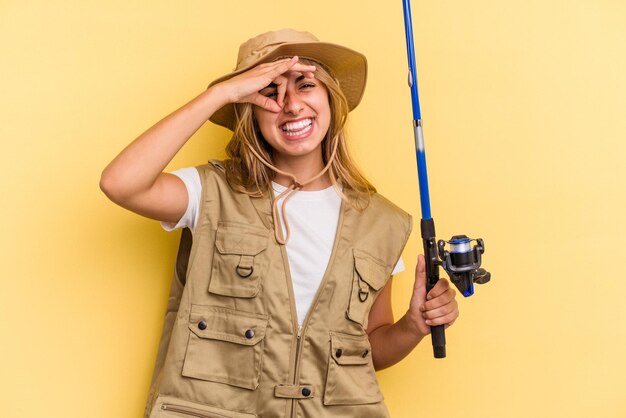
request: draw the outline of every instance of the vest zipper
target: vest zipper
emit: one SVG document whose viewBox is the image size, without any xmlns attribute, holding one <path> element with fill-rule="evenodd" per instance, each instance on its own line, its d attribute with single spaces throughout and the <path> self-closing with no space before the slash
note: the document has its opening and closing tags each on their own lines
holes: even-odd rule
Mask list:
<svg viewBox="0 0 626 418">
<path fill-rule="evenodd" d="M 306 315 L 302 326 L 298 326 L 297 330 L 296 345 L 296 352 L 294 370 L 293 384 L 298 386 L 299 382 L 300 369 L 301 361 L 301 343 L 307 328 L 310 317 L 318 303 L 322 291 L 328 279 L 329 273 L 334 262 L 337 250 L 340 234 L 343 228 L 344 212 L 344 208 L 345 202 L 342 201 L 340 209 L 340 214 L 338 222 L 337 231 L 330 258 L 325 272 L 319 287 L 316 292 L 312 303 Z M 289 272 L 289 285 L 292 301 L 292 309 L 295 309 L 295 298 L 291 281 L 291 276 Z M 297 399 L 292 399 L 291 418 L 297 418 L 296 407 Z"/>
<path fill-rule="evenodd" d="M 295 301 L 295 295 L 293 287 L 288 259 L 284 245 L 280 245 L 280 249 L 283 260 L 283 264 L 286 278 L 289 297 L 292 328 L 296 336 L 295 349 L 293 359 L 293 368 L 290 366 L 290 379 L 294 385 L 297 384 L 299 369 L 300 343 L 302 331 L 302 327 L 299 327 L 297 317 L 297 313 Z M 292 398 L 290 405 L 290 412 L 286 415 L 292 418 L 296 418 L 296 400 Z"/>
<path fill-rule="evenodd" d="M 301 348 L 301 341 L 302 327 L 298 326 L 296 338 L 296 343 L 295 360 L 293 380 L 292 382 L 294 385 L 298 384 L 299 376 Z M 291 406 L 291 418 L 297 418 L 297 408 L 296 399 L 292 399 Z"/>
<path fill-rule="evenodd" d="M 217 413 L 213 413 L 213 412 L 209 414 L 203 411 L 193 408 L 184 406 L 168 404 L 162 404 L 161 409 L 167 411 L 184 414 L 190 416 L 201 418 L 229 418 L 228 416 Z"/>
</svg>

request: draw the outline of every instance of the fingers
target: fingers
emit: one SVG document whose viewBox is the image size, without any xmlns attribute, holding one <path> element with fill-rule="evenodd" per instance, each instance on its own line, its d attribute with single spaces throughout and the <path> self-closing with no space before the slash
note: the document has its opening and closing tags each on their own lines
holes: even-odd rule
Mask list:
<svg viewBox="0 0 626 418">
<path fill-rule="evenodd" d="M 229 102 L 234 103 L 250 102 L 272 112 L 279 112 L 283 107 L 289 79 L 285 74 L 290 71 L 305 75 L 305 77 L 314 78 L 315 66 L 303 64 L 298 62 L 298 57 L 286 58 L 271 62 L 261 64 L 220 84 L 226 87 L 226 92 Z M 259 92 L 272 85 L 276 86 L 275 94 L 268 98 L 259 97 Z"/>
<path fill-rule="evenodd" d="M 272 63 L 261 64 L 259 67 L 267 66 L 269 70 L 268 76 L 273 79 L 283 74 L 291 69 L 298 61 L 298 57 L 296 56 L 291 58 L 287 58 L 271 62 Z"/>
<path fill-rule="evenodd" d="M 448 281 L 444 279 L 440 279 L 432 290 L 427 294 L 427 300 L 424 304 L 425 310 L 431 310 L 443 305 L 447 304 L 454 300 L 456 295 L 456 291 L 450 287 Z"/>
<path fill-rule="evenodd" d="M 420 307 L 421 314 L 427 324 L 431 326 L 446 324 L 451 325 L 458 317 L 459 313 L 458 308 L 458 304 L 455 298 L 456 294 L 455 290 L 450 287 L 446 279 L 441 279 L 428 295 L 429 299 Z"/>
<path fill-rule="evenodd" d="M 446 279 L 442 279 L 438 280 L 434 287 L 428 292 L 427 297 L 428 300 L 433 299 L 443 294 L 449 289 L 451 289 L 449 283 Z"/>
<path fill-rule="evenodd" d="M 252 104 L 256 105 L 274 113 L 280 112 L 282 108 L 276 101 L 269 97 L 264 96 L 260 93 L 256 93 L 251 96 L 249 100 Z"/>
<path fill-rule="evenodd" d="M 430 332 L 430 326 L 444 325 L 448 327 L 453 324 L 459 315 L 458 304 L 456 300 L 456 291 L 452 289 L 449 283 L 446 279 L 440 279 L 430 291 L 426 294 L 427 283 L 425 258 L 420 254 L 415 272 L 415 280 L 413 293 L 408 313 L 415 328 L 420 330 L 424 335 Z"/>
<path fill-rule="evenodd" d="M 277 88 L 277 93 L 276 102 L 281 109 L 284 105 L 284 99 L 287 89 L 287 85 L 288 81 L 286 77 L 285 77 L 281 75 L 274 79 L 273 83 L 276 84 Z"/>
<path fill-rule="evenodd" d="M 418 257 L 418 261 L 415 272 L 415 276 L 414 289 L 417 290 L 425 289 L 426 285 L 426 278 L 425 261 L 424 256 L 420 254 Z"/>
<path fill-rule="evenodd" d="M 305 64 L 298 62 L 299 58 L 298 56 L 294 56 L 294 57 L 276 61 L 274 62 L 281 63 L 278 68 L 279 74 L 283 74 L 288 71 L 293 71 L 302 73 L 307 77 L 313 78 L 317 66 Z"/>
<path fill-rule="evenodd" d="M 268 71 L 267 75 L 273 79 L 289 71 L 299 72 L 309 78 L 314 78 L 314 73 L 317 68 L 313 65 L 304 64 L 298 62 L 299 57 L 295 56 L 293 57 L 279 60 L 268 63 L 260 64 L 257 68 L 266 68 Z"/>
<path fill-rule="evenodd" d="M 309 78 L 314 78 L 314 72 L 316 68 L 315 66 L 302 64 L 297 62 L 298 57 L 296 56 L 291 59 L 280 64 L 279 66 L 274 68 L 274 73 L 280 73 L 273 79 L 272 83 L 276 85 L 276 101 L 281 109 L 284 105 L 284 99 L 287 91 L 288 79 L 284 75 L 287 71 L 298 72 Z"/>
<path fill-rule="evenodd" d="M 310 78 L 315 78 L 315 74 L 316 68 L 314 65 L 309 65 L 297 63 L 291 69 L 291 71 L 298 72 L 302 73 L 305 77 Z"/>
<path fill-rule="evenodd" d="M 417 265 L 415 269 L 415 278 L 413 292 L 411 299 L 410 305 L 413 310 L 417 311 L 419 307 L 423 305 L 426 300 L 426 282 L 425 261 L 423 256 L 419 254 Z"/>
<path fill-rule="evenodd" d="M 422 312 L 422 316 L 427 324 L 432 326 L 446 324 L 450 323 L 457 319 L 459 314 L 457 302 L 453 300 L 447 304 L 430 310 L 426 310 Z"/>
</svg>

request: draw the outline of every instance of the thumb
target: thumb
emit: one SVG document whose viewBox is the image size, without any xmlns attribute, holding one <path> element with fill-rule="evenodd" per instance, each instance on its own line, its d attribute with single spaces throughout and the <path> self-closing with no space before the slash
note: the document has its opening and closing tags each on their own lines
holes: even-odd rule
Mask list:
<svg viewBox="0 0 626 418">
<path fill-rule="evenodd" d="M 418 261 L 415 272 L 414 292 L 414 298 L 415 296 L 420 307 L 426 300 L 426 276 L 425 259 L 423 255 L 418 255 Z"/>
</svg>

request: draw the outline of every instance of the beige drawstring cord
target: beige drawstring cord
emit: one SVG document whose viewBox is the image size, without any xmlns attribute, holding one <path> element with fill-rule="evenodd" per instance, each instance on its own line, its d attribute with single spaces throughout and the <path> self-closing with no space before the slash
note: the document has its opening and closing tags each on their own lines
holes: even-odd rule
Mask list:
<svg viewBox="0 0 626 418">
<path fill-rule="evenodd" d="M 277 242 L 282 245 L 286 244 L 290 237 L 290 229 L 285 209 L 288 201 L 291 197 L 305 186 L 321 177 L 329 169 L 335 158 L 338 146 L 338 138 L 336 135 L 332 153 L 325 167 L 320 173 L 313 177 L 302 183 L 298 182 L 296 178 L 293 174 L 280 170 L 267 161 L 246 141 L 245 142 L 250 150 L 264 165 L 278 173 L 291 178 L 292 182 L 285 190 L 275 197 L 272 207 L 273 220 L 275 236 Z M 284 199 L 281 211 L 283 220 L 285 224 L 286 235 L 284 239 L 282 237 L 282 230 L 279 223 L 278 202 L 284 195 Z M 334 177 L 331 172 L 332 179 Z"/>
</svg>

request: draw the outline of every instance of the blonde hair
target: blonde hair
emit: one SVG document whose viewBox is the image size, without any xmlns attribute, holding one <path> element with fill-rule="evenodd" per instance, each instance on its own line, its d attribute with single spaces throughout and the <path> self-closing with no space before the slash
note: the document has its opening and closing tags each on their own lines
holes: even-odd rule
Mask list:
<svg viewBox="0 0 626 418">
<path fill-rule="evenodd" d="M 342 198 L 358 209 L 364 209 L 369 203 L 371 194 L 376 192 L 375 188 L 360 172 L 349 153 L 344 130 L 349 110 L 347 101 L 337 81 L 321 63 L 301 57 L 299 62 L 316 65 L 315 78 L 324 84 L 328 91 L 331 119 L 328 131 L 321 145 L 323 162 L 326 166 L 331 157 L 334 148 L 336 145 L 336 155 L 328 170 L 330 180 L 341 194 Z M 253 105 L 249 103 L 235 104 L 236 122 L 233 135 L 226 147 L 226 153 L 229 158 L 225 163 L 226 179 L 234 190 L 256 197 L 263 196 L 269 191 L 271 182 L 275 175 L 274 171 L 262 163 L 248 148 L 248 144 L 267 161 L 274 164 L 272 148 L 262 136 L 253 112 Z M 340 182 L 344 189 L 356 191 L 356 199 L 348 199 L 338 186 Z"/>
</svg>

